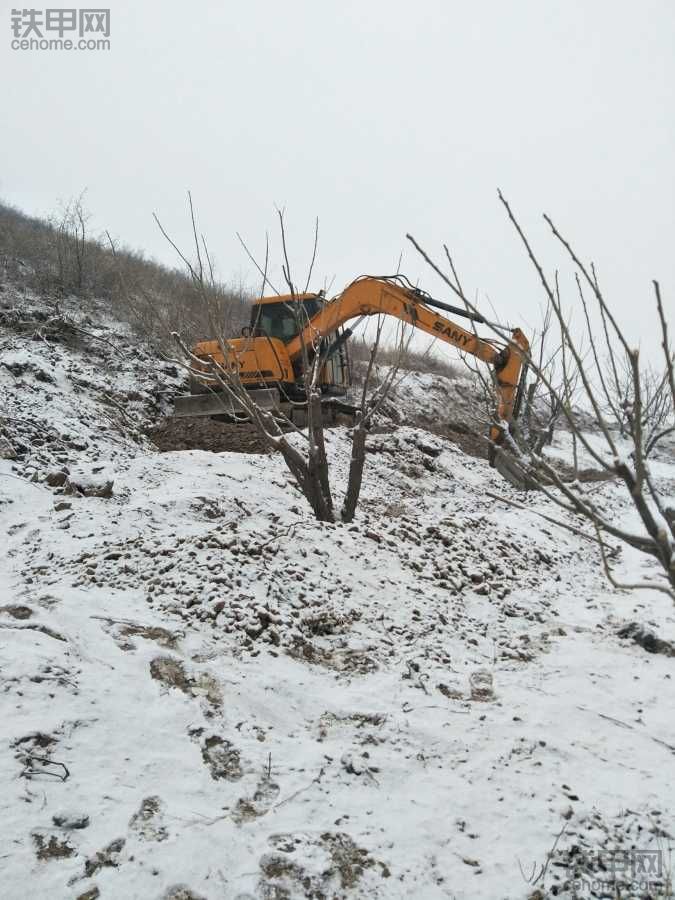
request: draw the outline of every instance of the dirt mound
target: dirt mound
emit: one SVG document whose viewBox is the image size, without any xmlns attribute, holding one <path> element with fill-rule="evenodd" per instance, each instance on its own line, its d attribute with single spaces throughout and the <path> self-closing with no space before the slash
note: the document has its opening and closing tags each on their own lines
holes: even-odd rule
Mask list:
<svg viewBox="0 0 675 900">
<path fill-rule="evenodd" d="M 166 417 L 158 425 L 146 430 L 146 436 L 162 452 L 190 450 L 205 450 L 213 452 L 233 452 L 249 454 L 262 454 L 271 452 L 253 425 L 244 423 L 235 425 L 214 420 L 207 417 L 194 417 L 178 418 Z M 487 458 L 487 441 L 481 436 L 462 432 L 449 426 L 436 426 L 426 423 L 420 427 L 458 445 L 467 454 L 480 458 Z M 377 425 L 372 429 L 371 434 L 394 430 L 389 426 Z"/>
<path fill-rule="evenodd" d="M 268 449 L 254 426 L 249 424 L 232 424 L 215 421 L 207 417 L 181 418 L 169 418 L 147 432 L 149 438 L 161 452 L 199 449 L 214 452 L 229 452 L 263 454 Z"/>
</svg>

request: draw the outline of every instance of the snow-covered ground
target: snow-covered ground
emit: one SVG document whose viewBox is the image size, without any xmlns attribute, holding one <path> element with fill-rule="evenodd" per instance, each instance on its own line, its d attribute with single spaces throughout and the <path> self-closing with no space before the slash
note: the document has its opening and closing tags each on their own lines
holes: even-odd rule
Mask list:
<svg viewBox="0 0 675 900">
<path fill-rule="evenodd" d="M 0 678 L 2 706 L 0 898 L 111 898 L 477 898 L 612 897 L 596 884 L 634 879 L 622 854 L 649 869 L 650 887 L 623 890 L 620 897 L 663 896 L 675 823 L 674 656 L 650 652 L 617 632 L 630 621 L 652 628 L 668 647 L 675 638 L 673 604 L 657 593 L 620 594 L 606 584 L 592 543 L 536 516 L 537 510 L 561 518 L 545 498 L 519 495 L 485 464 L 442 438 L 405 425 L 371 437 L 362 502 L 354 525 L 315 523 L 278 456 L 190 451 L 157 454 L 142 430 L 166 409 L 162 392 L 180 383 L 174 371 L 92 310 L 80 337 L 38 339 L 6 312 L 20 301 L 7 296 L 0 338 L 0 424 L 16 458 L 0 460 L 0 525 L 5 538 L 0 575 Z M 336 484 L 343 486 L 350 456 L 347 432 L 335 428 L 328 439 Z M 619 518 L 631 513 L 617 486 L 599 482 L 592 490 Z M 624 549 L 618 569 L 634 578 L 650 572 L 650 561 Z M 411 392 L 434 406 L 432 376 L 411 376 Z M 661 458 L 656 476 L 673 486 L 675 463 Z M 527 504 L 525 511 L 489 496 L 486 492 Z M 556 451 L 569 452 L 564 434 Z"/>
</svg>

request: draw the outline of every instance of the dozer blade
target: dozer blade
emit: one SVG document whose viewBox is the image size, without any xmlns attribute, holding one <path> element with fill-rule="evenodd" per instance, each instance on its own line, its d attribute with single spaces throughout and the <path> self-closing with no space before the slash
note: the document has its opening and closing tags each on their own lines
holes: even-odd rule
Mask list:
<svg viewBox="0 0 675 900">
<path fill-rule="evenodd" d="M 240 417 L 247 414 L 244 407 L 224 392 L 217 393 L 211 393 L 182 395 L 177 396 L 174 401 L 174 417 L 188 417 L 211 416 L 219 415 Z M 259 389 L 248 392 L 254 402 L 263 409 L 273 409 L 278 408 L 280 398 L 278 390 L 273 389 Z"/>
</svg>

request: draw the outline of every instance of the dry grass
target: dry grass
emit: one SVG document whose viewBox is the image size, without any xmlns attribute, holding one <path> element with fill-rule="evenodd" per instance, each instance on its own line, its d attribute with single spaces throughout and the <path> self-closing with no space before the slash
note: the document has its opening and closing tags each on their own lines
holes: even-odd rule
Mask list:
<svg viewBox="0 0 675 900">
<path fill-rule="evenodd" d="M 132 325 L 138 335 L 163 348 L 169 348 L 171 331 L 179 332 L 187 344 L 213 337 L 205 305 L 191 278 L 182 271 L 162 265 L 129 248 L 111 242 L 106 233 L 95 235 L 88 231 L 89 216 L 80 197 L 65 205 L 54 215 L 46 219 L 31 217 L 0 201 L 0 290 L 3 282 L 40 293 L 55 300 L 67 296 L 100 298 L 109 302 L 112 314 Z M 212 301 L 226 337 L 237 336 L 249 320 L 251 297 L 241 286 L 215 284 Z M 443 359 L 439 352 L 430 353 L 406 349 L 400 362 L 401 369 L 456 377 L 464 374 L 459 364 Z M 370 355 L 370 344 L 362 338 L 352 338 L 348 344 L 357 374 Z M 387 366 L 399 362 L 399 349 L 380 347 L 377 363 Z"/>
<path fill-rule="evenodd" d="M 147 258 L 140 252 L 110 242 L 107 234 L 95 235 L 88 232 L 89 217 L 80 198 L 61 208 L 58 213 L 48 219 L 30 217 L 7 205 L 0 203 L 0 287 L 3 281 L 57 300 L 67 296 L 108 300 L 112 313 L 130 323 L 139 335 L 161 346 L 168 345 L 171 331 L 179 331 L 188 343 L 211 336 L 207 313 L 191 279 L 179 270 L 169 268 Z M 214 301 L 226 335 L 236 336 L 249 319 L 250 298 L 244 288 L 218 284 L 214 290 Z"/>
<path fill-rule="evenodd" d="M 381 346 L 378 351 L 377 361 L 379 365 L 393 365 L 398 364 L 400 369 L 441 375 L 450 378 L 465 377 L 466 371 L 461 365 L 441 358 L 429 352 L 419 352 L 409 348 L 402 350 L 396 347 Z M 352 361 L 357 364 L 355 368 L 358 370 L 360 364 L 368 361 L 372 344 L 362 338 L 352 337 L 349 342 L 349 350 Z"/>
</svg>

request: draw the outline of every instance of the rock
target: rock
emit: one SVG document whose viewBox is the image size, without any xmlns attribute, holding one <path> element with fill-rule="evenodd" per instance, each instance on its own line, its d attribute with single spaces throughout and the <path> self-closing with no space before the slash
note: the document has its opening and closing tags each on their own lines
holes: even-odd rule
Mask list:
<svg viewBox="0 0 675 900">
<path fill-rule="evenodd" d="M 72 508 L 72 503 L 68 501 L 60 501 L 54 504 L 54 510 L 57 512 L 64 511 Z"/>
<path fill-rule="evenodd" d="M 469 680 L 470 682 L 471 699 L 475 701 L 485 702 L 495 699 L 492 673 L 485 669 L 478 669 L 471 673 Z"/>
<path fill-rule="evenodd" d="M 162 896 L 162 900 L 205 900 L 204 896 L 196 893 L 183 884 L 178 884 L 170 887 Z"/>
<path fill-rule="evenodd" d="M 7 438 L 0 436 L 0 459 L 15 460 L 19 457 L 15 449 L 11 443 Z"/>
<path fill-rule="evenodd" d="M 75 829 L 83 829 L 89 826 L 90 820 L 89 815 L 83 812 L 73 811 L 61 811 L 52 816 L 52 821 L 55 826 L 68 830 Z"/>
<path fill-rule="evenodd" d="M 362 774 L 368 768 L 365 764 L 357 759 L 355 759 L 352 753 L 348 752 L 342 755 L 341 761 L 342 765 L 348 773 L 358 775 Z"/>
<path fill-rule="evenodd" d="M 64 485 L 68 478 L 68 470 L 52 470 L 47 473 L 45 480 L 48 485 L 54 487 L 60 487 Z"/>
<path fill-rule="evenodd" d="M 463 700 L 464 696 L 461 690 L 454 688 L 443 683 L 439 683 L 436 688 L 445 696 L 449 699 L 456 700 Z"/>
<path fill-rule="evenodd" d="M 100 890 L 95 884 L 93 887 L 85 891 L 79 895 L 75 900 L 97 900 L 100 896 Z"/>
<path fill-rule="evenodd" d="M 54 384 L 55 382 L 54 378 L 49 372 L 44 369 L 40 368 L 35 368 L 33 373 L 36 380 L 49 384 Z"/>
<path fill-rule="evenodd" d="M 85 496 L 107 498 L 112 497 L 114 480 L 104 473 L 98 472 L 86 472 L 80 471 L 69 475 L 65 483 L 65 489 L 66 493 Z"/>
<path fill-rule="evenodd" d="M 22 620 L 30 618 L 33 614 L 33 610 L 28 606 L 12 604 L 0 607 L 0 613 L 5 613 L 16 619 Z"/>
<path fill-rule="evenodd" d="M 636 622 L 631 622 L 621 627 L 617 633 L 619 637 L 631 639 L 649 653 L 656 654 L 660 654 L 671 657 L 675 656 L 675 643 L 661 639 L 650 629 Z"/>
</svg>

